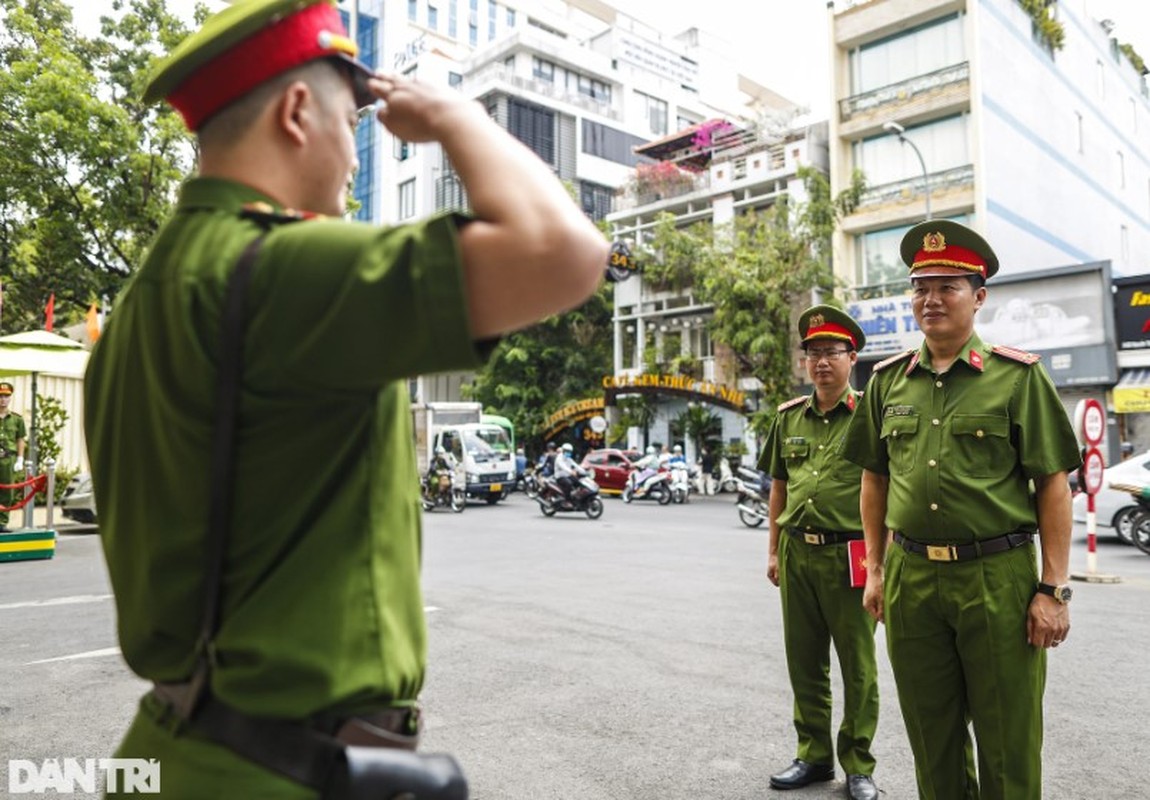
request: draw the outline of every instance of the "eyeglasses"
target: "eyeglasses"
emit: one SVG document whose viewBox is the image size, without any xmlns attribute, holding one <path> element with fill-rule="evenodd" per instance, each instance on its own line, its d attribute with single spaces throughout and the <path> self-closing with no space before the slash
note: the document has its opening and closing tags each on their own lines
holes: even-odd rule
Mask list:
<svg viewBox="0 0 1150 800">
<path fill-rule="evenodd" d="M 806 350 L 803 358 L 808 361 L 813 362 L 817 362 L 825 359 L 829 361 L 837 361 L 850 351 L 846 349 L 839 349 L 835 348 L 827 349 L 816 348 Z"/>
</svg>

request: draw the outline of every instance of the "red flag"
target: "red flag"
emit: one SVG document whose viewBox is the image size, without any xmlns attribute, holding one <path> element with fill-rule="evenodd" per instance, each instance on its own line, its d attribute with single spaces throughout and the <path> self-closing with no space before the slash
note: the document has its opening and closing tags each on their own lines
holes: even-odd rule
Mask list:
<svg viewBox="0 0 1150 800">
<path fill-rule="evenodd" d="M 855 588 L 866 586 L 866 549 L 864 540 L 852 540 L 847 543 L 847 548 L 849 565 L 850 587 Z"/>
<path fill-rule="evenodd" d="M 47 303 L 45 311 L 45 330 L 51 332 L 53 331 L 54 325 L 54 293 L 52 293 Z"/>
<path fill-rule="evenodd" d="M 97 304 L 94 300 L 91 304 L 86 316 L 86 322 L 87 332 L 90 342 L 94 343 L 98 338 L 101 332 L 98 308 Z"/>
</svg>

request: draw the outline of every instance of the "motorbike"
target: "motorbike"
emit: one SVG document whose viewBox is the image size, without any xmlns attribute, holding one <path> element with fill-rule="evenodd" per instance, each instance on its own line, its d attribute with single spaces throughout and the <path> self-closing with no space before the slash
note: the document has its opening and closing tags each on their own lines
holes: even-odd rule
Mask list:
<svg viewBox="0 0 1150 800">
<path fill-rule="evenodd" d="M 559 512 L 584 512 L 589 519 L 597 519 L 602 515 L 604 508 L 600 495 L 600 487 L 591 477 L 581 476 L 571 491 L 569 498 L 564 496 L 563 490 L 554 479 L 544 479 L 539 486 L 538 493 L 534 499 L 539 503 L 541 512 L 549 517 Z"/>
<path fill-rule="evenodd" d="M 447 507 L 456 513 L 462 512 L 466 506 L 466 493 L 454 470 L 444 469 L 439 469 L 425 478 L 421 483 L 422 506 L 425 511 L 430 511 L 438 507 Z"/>
<path fill-rule="evenodd" d="M 627 483 L 622 492 L 622 500 L 627 503 L 640 499 L 652 499 L 664 506 L 672 501 L 672 492 L 670 484 L 670 473 L 666 471 L 634 470 L 628 476 Z M 647 473 L 641 480 L 639 476 L 642 472 Z"/>
<path fill-rule="evenodd" d="M 738 475 L 735 479 L 738 483 L 736 506 L 741 521 L 748 527 L 759 527 L 769 516 L 769 494 L 770 478 L 765 473 L 746 467 L 740 467 Z"/>
<path fill-rule="evenodd" d="M 716 493 L 735 492 L 739 491 L 739 483 L 737 478 L 733 474 L 730 465 L 729 459 L 725 457 L 718 458 L 718 469 Z"/>
<path fill-rule="evenodd" d="M 535 468 L 529 467 L 520 478 L 518 488 L 525 493 L 528 498 L 532 499 L 536 499 L 538 493 L 541 477 Z"/>
<path fill-rule="evenodd" d="M 1129 492 L 1139 507 L 1131 517 L 1130 527 L 1132 543 L 1145 554 L 1150 555 L 1150 486 L 1111 482 L 1110 488 Z"/>
<path fill-rule="evenodd" d="M 672 462 L 670 466 L 670 479 L 669 484 L 673 502 L 681 504 L 686 503 L 692 490 L 691 469 L 685 462 Z"/>
</svg>

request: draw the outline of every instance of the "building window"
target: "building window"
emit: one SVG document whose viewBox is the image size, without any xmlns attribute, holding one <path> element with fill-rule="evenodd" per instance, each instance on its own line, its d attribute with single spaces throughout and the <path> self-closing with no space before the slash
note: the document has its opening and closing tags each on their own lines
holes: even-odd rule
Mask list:
<svg viewBox="0 0 1150 800">
<path fill-rule="evenodd" d="M 634 152 L 634 148 L 646 143 L 644 139 L 584 118 L 582 122 L 582 152 L 632 167 L 637 165 L 641 159 Z"/>
<path fill-rule="evenodd" d="M 1105 66 L 1101 59 L 1096 59 L 1097 85 L 1098 95 L 1100 99 L 1105 99 Z"/>
<path fill-rule="evenodd" d="M 555 66 L 552 62 L 541 59 L 538 57 L 533 57 L 533 76 L 535 79 L 553 83 L 554 81 Z"/>
<path fill-rule="evenodd" d="M 1128 227 L 1124 224 L 1120 226 L 1120 253 L 1123 264 L 1129 264 L 1129 234 Z"/>
<path fill-rule="evenodd" d="M 427 24 L 430 29 L 438 31 L 438 8 L 429 4 L 428 9 L 428 19 Z"/>
<path fill-rule="evenodd" d="M 511 55 L 506 57 L 503 61 L 503 66 L 509 71 L 513 73 L 515 68 L 515 55 Z"/>
<path fill-rule="evenodd" d="M 665 136 L 668 132 L 668 102 L 640 92 L 634 92 L 640 104 L 641 111 L 647 122 L 648 128 L 655 136 Z"/>
<path fill-rule="evenodd" d="M 1136 100 L 1132 97 L 1129 98 L 1131 113 L 1131 120 L 1132 132 L 1136 134 L 1138 131 L 1138 109 Z"/>
<path fill-rule="evenodd" d="M 582 75 L 576 75 L 577 89 L 578 93 L 599 101 L 605 104 L 609 104 L 611 97 L 610 87 L 607 83 L 593 79 L 588 76 Z"/>
<path fill-rule="evenodd" d="M 408 0 L 407 9 L 408 20 L 413 22 L 417 20 L 418 0 Z"/>
<path fill-rule="evenodd" d="M 456 38 L 458 34 L 458 23 L 457 4 L 458 0 L 448 0 L 448 36 L 451 38 Z"/>
<path fill-rule="evenodd" d="M 698 124 L 704 120 L 690 116 L 685 115 L 681 112 L 679 112 L 676 123 L 676 130 L 681 131 Z"/>
<path fill-rule="evenodd" d="M 1124 189 L 1126 185 L 1125 179 L 1124 156 L 1121 150 L 1116 152 L 1117 157 L 1118 183 L 1120 189 Z"/>
<path fill-rule="evenodd" d="M 615 192 L 614 188 L 585 181 L 580 181 L 580 199 L 582 210 L 593 220 L 598 221 L 603 219 L 612 211 L 612 203 Z"/>
<path fill-rule="evenodd" d="M 478 42 L 478 29 L 477 25 L 473 23 L 469 23 L 468 28 L 468 38 L 470 46 L 477 46 Z"/>
<path fill-rule="evenodd" d="M 1083 115 L 1079 112 L 1075 112 L 1076 124 L 1077 150 L 1080 154 L 1084 152 L 1084 124 Z"/>
<path fill-rule="evenodd" d="M 369 116 L 358 123 L 356 131 L 356 140 L 357 156 L 359 167 L 356 173 L 352 190 L 353 197 L 359 205 L 355 215 L 356 220 L 371 222 L 375 220 L 374 197 L 374 179 L 375 173 L 374 160 L 375 150 L 374 139 L 377 126 L 373 118 Z"/>
<path fill-rule="evenodd" d="M 516 22 L 516 14 L 515 10 L 511 8 L 506 8 L 506 25 L 508 29 L 514 29 Z"/>
<path fill-rule="evenodd" d="M 555 166 L 555 116 L 553 112 L 545 108 L 512 97 L 508 99 L 508 131 L 522 142 L 546 163 Z"/>
<path fill-rule="evenodd" d="M 463 78 L 462 74 L 455 72 L 448 72 L 448 82 L 450 87 L 457 88 L 461 86 L 463 82 Z"/>
<path fill-rule="evenodd" d="M 963 26 L 959 15 L 953 14 L 884 39 L 869 43 L 852 52 L 850 61 L 852 94 L 858 94 L 899 83 L 910 78 L 928 74 L 965 61 Z"/>
<path fill-rule="evenodd" d="M 912 148 L 903 146 L 897 137 L 885 133 L 853 143 L 854 164 L 866 174 L 868 184 L 875 187 L 922 177 L 922 166 Z M 923 160 L 929 173 L 936 174 L 971 163 L 967 136 L 968 118 L 963 114 L 933 121 L 907 130 L 906 137 L 913 140 L 921 152 Z"/>
<path fill-rule="evenodd" d="M 405 161 L 415 156 L 415 143 L 405 141 L 397 137 L 393 137 L 393 154 L 397 161 Z"/>
<path fill-rule="evenodd" d="M 494 40 L 496 33 L 496 25 L 497 15 L 496 4 L 493 0 L 489 0 L 488 5 L 488 40 L 490 41 Z"/>
<path fill-rule="evenodd" d="M 398 216 L 401 221 L 415 216 L 415 179 L 413 178 L 400 184 L 398 188 Z"/>
</svg>

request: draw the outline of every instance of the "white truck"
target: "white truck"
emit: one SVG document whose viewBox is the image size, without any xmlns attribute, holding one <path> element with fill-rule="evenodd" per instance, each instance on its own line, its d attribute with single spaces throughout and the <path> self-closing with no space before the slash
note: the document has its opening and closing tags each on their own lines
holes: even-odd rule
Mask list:
<svg viewBox="0 0 1150 800">
<path fill-rule="evenodd" d="M 420 475 L 425 474 L 437 448 L 441 446 L 453 456 L 459 469 L 464 473 L 467 496 L 493 505 L 511 492 L 516 479 L 514 455 L 508 435 L 500 425 L 481 422 L 482 406 L 476 402 L 441 402 L 413 406 L 413 419 Z"/>
</svg>

